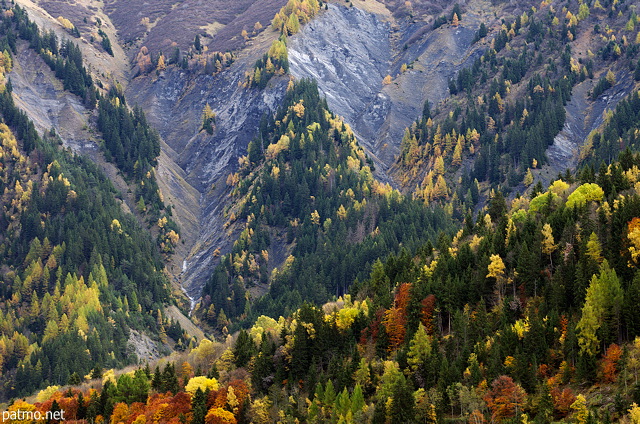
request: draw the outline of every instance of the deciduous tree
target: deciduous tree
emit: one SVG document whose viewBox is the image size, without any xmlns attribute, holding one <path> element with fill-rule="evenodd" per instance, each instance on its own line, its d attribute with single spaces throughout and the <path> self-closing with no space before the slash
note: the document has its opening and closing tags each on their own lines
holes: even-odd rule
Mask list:
<svg viewBox="0 0 640 424">
<path fill-rule="evenodd" d="M 526 399 L 526 393 L 523 388 L 516 384 L 510 377 L 504 375 L 499 377 L 492 382 L 491 389 L 485 396 L 484 399 L 492 413 L 492 418 L 498 422 L 518 415 L 522 408 Z"/>
</svg>

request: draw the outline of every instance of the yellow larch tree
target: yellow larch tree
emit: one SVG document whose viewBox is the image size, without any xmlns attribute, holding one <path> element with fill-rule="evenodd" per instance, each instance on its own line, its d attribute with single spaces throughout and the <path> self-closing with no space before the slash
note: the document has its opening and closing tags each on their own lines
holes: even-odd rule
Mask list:
<svg viewBox="0 0 640 424">
<path fill-rule="evenodd" d="M 554 236 L 553 238 L 552 228 L 549 223 L 543 225 L 542 234 L 543 238 L 542 243 L 542 253 L 549 255 L 550 260 L 553 267 L 552 258 L 552 253 L 557 249 L 557 245 L 555 243 Z"/>
</svg>

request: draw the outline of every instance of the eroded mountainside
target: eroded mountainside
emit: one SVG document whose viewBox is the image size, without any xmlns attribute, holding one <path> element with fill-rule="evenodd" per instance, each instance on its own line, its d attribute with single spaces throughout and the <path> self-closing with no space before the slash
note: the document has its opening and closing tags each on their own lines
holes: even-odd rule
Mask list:
<svg viewBox="0 0 640 424">
<path fill-rule="evenodd" d="M 471 43 L 479 22 L 478 12 L 470 12 L 469 25 L 455 29 L 447 27 L 431 32 L 433 16 L 424 20 L 400 21 L 381 3 L 371 4 L 362 9 L 342 4 L 330 4 L 318 17 L 302 27 L 302 31 L 287 41 L 291 74 L 298 78 L 311 77 L 316 79 L 332 110 L 348 122 L 374 162 L 377 176 L 384 181 L 394 183 L 385 173 L 396 157 L 404 129 L 419 117 L 426 99 L 436 102 L 446 96 L 448 79 L 461 67 L 483 52 L 486 46 Z M 228 253 L 234 239 L 222 227 L 227 220 L 224 213 L 227 192 L 226 177 L 237 169 L 237 159 L 244 154 L 264 114 L 275 112 L 286 85 L 286 80 L 274 80 L 263 91 L 238 86 L 244 78 L 244 73 L 278 34 L 270 30 L 251 38 L 248 48 L 239 54 L 236 63 L 214 76 L 194 76 L 177 68 L 169 68 L 157 78 L 153 76 L 133 79 L 128 90 L 130 97 L 143 106 L 175 154 L 174 159 L 188 174 L 187 181 L 201 192 L 201 220 L 190 255 L 186 259 L 183 281 L 195 297 L 217 258 L 214 252 Z M 207 102 L 216 113 L 216 130 L 212 136 L 200 130 L 200 117 Z M 383 85 L 386 75 L 397 75 L 404 64 L 411 64 L 411 69 L 394 79 L 393 84 Z"/>
<path fill-rule="evenodd" d="M 473 2 L 474 8 L 465 13 L 465 26 L 453 27 L 446 26 L 433 31 L 427 22 L 413 21 L 396 21 L 390 13 L 380 14 L 372 12 L 373 5 L 366 4 L 363 9 L 331 4 L 326 12 L 303 28 L 301 32 L 292 38 L 288 46 L 292 74 L 298 78 L 312 78 L 318 81 L 319 87 L 333 111 L 349 122 L 368 152 L 373 157 L 383 179 L 387 169 L 396 159 L 404 130 L 421 115 L 425 100 L 436 103 L 448 96 L 448 81 L 461 67 L 468 66 L 487 46 L 473 44 L 474 35 L 481 22 L 482 11 L 488 4 L 481 2 Z M 387 75 L 392 77 L 391 81 L 383 82 Z M 386 10 L 379 4 L 378 12 Z M 403 64 L 407 67 L 403 73 Z"/>
<path fill-rule="evenodd" d="M 104 33 L 115 48 L 116 63 L 105 67 L 104 80 L 123 83 L 130 101 L 143 107 L 154 127 L 160 132 L 165 147 L 158 163 L 159 184 L 169 201 L 175 205 L 175 218 L 184 234 L 172 260 L 171 270 L 195 300 L 219 256 L 229 251 L 240 229 L 226 228 L 225 208 L 229 205 L 227 176 L 237 170 L 237 159 L 244 154 L 263 117 L 275 111 L 288 83 L 285 78 L 275 79 L 263 90 L 244 87 L 245 74 L 279 34 L 267 26 L 284 2 L 213 2 L 208 4 L 181 2 L 134 3 L 117 1 L 102 3 L 87 1 L 69 3 L 50 1 L 36 2 L 21 0 L 38 22 L 68 36 L 57 17 L 67 18 L 79 29 L 81 46 L 95 72 L 109 57 L 101 41 Z M 315 78 L 332 111 L 345 118 L 373 161 L 375 177 L 396 186 L 410 188 L 405 172 L 396 170 L 405 129 L 421 118 L 426 100 L 433 106 L 449 96 L 449 81 L 471 65 L 492 46 L 492 37 L 500 31 L 502 16 L 518 16 L 532 7 L 525 2 L 504 4 L 475 0 L 467 2 L 459 11 L 459 25 L 442 24 L 442 16 L 451 19 L 453 5 L 424 2 L 413 6 L 400 2 L 356 1 L 352 4 L 332 3 L 288 40 L 290 71 L 295 78 Z M 550 164 L 535 177 L 548 183 L 554 174 L 578 163 L 579 147 L 591 130 L 601 123 L 603 110 L 616 104 L 614 100 L 588 99 L 593 82 L 589 80 L 575 87 L 574 100 L 569 104 L 567 125 L 549 151 Z M 17 76 L 16 93 L 27 110 L 39 111 L 31 115 L 42 131 L 53 125 L 67 142 L 97 154 L 96 145 L 85 141 L 82 135 L 82 112 L 56 100 L 44 114 L 41 105 L 51 101 L 47 96 L 61 97 L 49 88 L 41 93 L 25 79 Z M 194 38 L 211 52 L 234 50 L 232 61 L 212 73 L 191 60 L 197 52 Z M 217 116 L 214 133 L 202 131 L 201 116 L 207 103 Z M 618 101 L 630 90 L 628 74 L 620 79 Z M 489 36 L 478 41 L 476 35 L 481 23 L 486 26 Z M 161 54 L 168 66 L 153 71 Z M 141 59 L 150 59 L 151 70 L 141 67 Z M 42 80 L 36 70 L 31 70 L 31 81 Z M 419 171 L 419 184 L 425 174 Z M 183 31 L 170 30 L 179 26 Z"/>
<path fill-rule="evenodd" d="M 287 81 L 275 80 L 264 90 L 247 89 L 238 85 L 245 79 L 245 73 L 278 34 L 271 30 L 256 29 L 255 22 L 264 28 L 282 4 L 276 2 L 255 4 L 173 4 L 135 5 L 114 1 L 102 5 L 90 2 L 41 2 L 37 5 L 49 13 L 51 19 L 63 16 L 76 22 L 82 37 L 97 54 L 105 55 L 99 42 L 97 19 L 106 27 L 115 29 L 131 64 L 128 78 L 120 74 L 132 103 L 141 105 L 166 144 L 159 166 L 160 187 L 175 206 L 176 220 L 182 229 L 184 243 L 177 248 L 172 267 L 175 274 L 185 271 L 180 278 L 192 297 L 199 298 L 199 291 L 217 259 L 216 251 L 226 253 L 234 239 L 224 227 L 227 189 L 226 177 L 237 168 L 237 159 L 244 153 L 263 116 L 276 110 Z M 468 25 L 431 31 L 434 13 L 444 13 L 445 9 L 425 4 L 415 10 L 416 18 L 410 19 L 400 6 L 394 4 L 370 3 L 361 8 L 342 4 L 332 4 L 288 42 L 292 75 L 299 78 L 318 76 L 320 88 L 334 111 L 346 119 L 375 162 L 377 176 L 385 181 L 395 183 L 385 174 L 397 154 L 404 128 L 419 116 L 425 99 L 435 102 L 446 96 L 446 83 L 455 71 L 484 50 L 487 46 L 473 45 L 472 40 L 479 23 L 477 12 L 469 12 Z M 158 74 L 139 75 L 139 51 L 144 47 L 152 58 L 163 52 L 168 62 L 176 47 L 183 56 L 192 49 L 195 35 L 200 35 L 202 45 L 213 51 L 242 47 L 232 65 L 211 76 L 173 65 Z M 201 130 L 201 116 L 206 103 L 216 112 L 216 131 L 211 135 Z M 394 75 L 393 84 L 383 85 L 385 75 Z M 403 64 L 412 65 L 408 71 L 397 77 Z M 248 42 L 240 36 L 242 28 L 248 30 Z M 170 32 L 178 24 L 184 31 Z M 195 18 L 185 22 L 188 13 Z M 45 13 L 36 7 L 36 13 Z"/>
<path fill-rule="evenodd" d="M 597 420 L 625 416 L 640 392 L 629 373 L 636 372 L 638 321 L 632 310 L 638 299 L 638 155 L 638 95 L 640 38 L 634 5 L 624 1 L 468 1 L 463 3 L 381 1 L 195 2 L 69 2 L 20 0 L 34 20 L 64 40 L 59 54 L 52 52 L 51 32 L 40 38 L 20 32 L 21 40 L 1 59 L 16 79 L 7 88 L 41 134 L 93 159 L 114 183 L 123 202 L 110 202 L 149 226 L 170 272 L 189 295 L 193 320 L 220 340 L 244 326 L 253 330 L 194 350 L 179 373 L 169 365 L 162 374 L 140 369 L 134 376 L 144 404 L 149 388 L 176 396 L 165 402 L 197 424 L 225 415 L 229 421 L 282 419 L 318 421 L 342 416 L 343 422 L 437 422 L 444 417 L 463 420 L 588 420 L 587 398 Z M 140 276 L 119 275 L 116 260 L 103 262 L 111 284 L 102 290 L 99 304 L 91 291 L 92 315 L 85 326 L 82 312 L 68 307 L 73 325 L 59 317 L 56 328 L 42 328 L 40 304 L 54 287 L 39 286 L 26 302 L 40 263 L 58 259 L 24 234 L 10 268 L 12 285 L 4 288 L 9 303 L 30 311 L 30 320 L 15 321 L 36 352 L 23 351 L 24 338 L 5 336 L 10 367 L 23 380 L 39 372 L 38 360 L 47 357 L 35 344 L 54 341 L 57 329 L 92 331 L 111 317 L 135 340 L 143 329 L 176 339 L 176 350 L 190 343 L 171 315 L 185 322 L 157 277 L 151 280 L 154 298 L 128 295 Z M 130 382 L 123 377 L 102 392 L 112 403 L 94 404 L 91 414 L 125 420 L 155 415 L 121 396 Z M 86 278 L 69 277 L 69 289 L 92 290 L 101 263 L 86 245 L 78 272 Z M 64 39 L 80 44 L 91 77 L 74 86 L 61 56 L 77 56 Z M 42 180 L 39 192 L 49 197 L 44 169 L 36 152 L 26 163 L 37 171 L 23 182 Z M 10 179 L 6 195 L 13 207 L 4 219 L 9 223 L 25 192 Z M 99 359 L 113 367 L 136 359 L 121 350 L 115 360 Z M 49 368 L 50 382 L 66 383 L 72 378 Z M 118 224 L 106 221 L 110 244 L 120 234 Z M 254 396 L 236 406 L 235 389 Z M 30 136 L 16 131 L 27 152 Z M 516 396 L 507 406 L 501 403 L 506 391 Z M 47 301 L 47 315 L 62 314 Z M 12 138 L 6 133 L 8 156 Z"/>
</svg>

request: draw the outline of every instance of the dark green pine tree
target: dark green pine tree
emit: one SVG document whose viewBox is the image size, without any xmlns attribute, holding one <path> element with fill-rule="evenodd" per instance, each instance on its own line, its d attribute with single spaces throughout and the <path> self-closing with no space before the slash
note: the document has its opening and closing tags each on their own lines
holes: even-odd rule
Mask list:
<svg viewBox="0 0 640 424">
<path fill-rule="evenodd" d="M 381 400 L 378 400 L 375 405 L 374 413 L 372 421 L 372 424 L 385 424 L 386 422 L 386 409 L 385 402 Z"/>
<path fill-rule="evenodd" d="M 275 347 L 270 338 L 265 333 L 261 343 L 260 350 L 256 356 L 251 375 L 252 385 L 258 392 L 266 394 L 275 376 L 275 369 L 273 359 L 273 355 Z"/>
<path fill-rule="evenodd" d="M 235 363 L 238 368 L 243 367 L 247 365 L 251 358 L 255 353 L 256 347 L 251 337 L 246 330 L 241 330 L 235 345 L 234 350 Z"/>
<path fill-rule="evenodd" d="M 87 404 L 85 401 L 84 396 L 82 392 L 81 391 L 78 395 L 78 402 L 77 417 L 79 420 L 83 420 L 87 418 Z"/>
<path fill-rule="evenodd" d="M 168 363 L 165 367 L 163 371 L 162 378 L 162 391 L 167 392 L 165 391 L 169 391 L 175 395 L 180 389 L 178 379 L 175 371 L 175 367 L 173 363 Z"/>
<path fill-rule="evenodd" d="M 157 391 L 161 391 L 162 387 L 162 375 L 158 366 L 156 366 L 153 377 L 151 385 L 152 388 Z"/>
<path fill-rule="evenodd" d="M 68 380 L 68 384 L 71 385 L 76 385 L 80 383 L 81 381 L 81 379 L 78 373 L 77 372 L 73 372 L 75 373 L 72 373 Z"/>
<path fill-rule="evenodd" d="M 98 414 L 99 416 L 100 398 L 95 390 L 91 395 L 91 397 L 86 408 L 86 414 L 85 418 L 90 422 L 94 422 Z"/>
<path fill-rule="evenodd" d="M 414 414 L 415 402 L 413 397 L 413 393 L 404 375 L 401 375 L 393 386 L 392 395 L 392 401 L 390 410 L 391 420 L 391 424 L 404 424 L 413 423 L 415 418 Z"/>
<path fill-rule="evenodd" d="M 53 417 L 60 415 L 56 413 L 62 410 L 61 409 L 57 401 L 55 399 L 52 403 L 50 410 L 52 418 Z M 60 420 L 46 419 L 46 424 L 60 423 Z"/>
<path fill-rule="evenodd" d="M 629 285 L 625 294 L 623 309 L 623 316 L 626 326 L 629 340 L 633 340 L 636 336 L 640 335 L 640 314 L 637 313 L 637 305 L 640 304 L 640 272 L 636 272 L 635 277 Z"/>
<path fill-rule="evenodd" d="M 110 419 L 114 406 L 114 401 L 111 395 L 115 388 L 110 380 L 108 380 L 103 384 L 101 395 L 100 393 L 99 405 L 97 409 L 98 415 L 102 415 L 106 420 Z"/>
<path fill-rule="evenodd" d="M 96 365 L 93 369 L 91 374 L 91 378 L 94 379 L 102 378 L 102 368 L 98 365 Z"/>
<path fill-rule="evenodd" d="M 213 364 L 211 368 L 207 374 L 207 378 L 213 378 L 218 379 L 219 377 L 219 372 L 216 364 Z"/>
<path fill-rule="evenodd" d="M 552 416 L 554 407 L 553 402 L 548 384 L 543 383 L 539 386 L 538 393 L 538 402 L 537 411 L 535 419 L 535 422 L 540 422 L 540 423 L 552 421 Z"/>
<path fill-rule="evenodd" d="M 248 148 L 248 157 L 249 161 L 253 164 L 257 164 L 261 161 L 263 157 L 262 150 L 260 146 L 260 141 L 256 140 L 254 140 L 249 143 Z"/>
<path fill-rule="evenodd" d="M 192 400 L 192 419 L 190 424 L 204 424 L 207 411 L 206 399 L 207 399 L 205 392 L 202 391 L 200 387 L 196 391 Z"/>
</svg>

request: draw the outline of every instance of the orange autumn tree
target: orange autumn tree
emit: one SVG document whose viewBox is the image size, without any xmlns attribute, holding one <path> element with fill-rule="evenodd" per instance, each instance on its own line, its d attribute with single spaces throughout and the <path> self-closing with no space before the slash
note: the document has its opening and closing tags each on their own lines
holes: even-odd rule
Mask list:
<svg viewBox="0 0 640 424">
<path fill-rule="evenodd" d="M 180 424 L 180 417 L 186 417 L 188 423 L 191 419 L 191 400 L 190 395 L 184 392 L 179 392 L 174 396 L 158 393 L 154 394 L 150 396 L 145 407 L 146 423 L 156 422 L 176 424 Z M 130 411 L 134 409 L 134 404 L 131 405 Z"/>
<path fill-rule="evenodd" d="M 139 402 L 133 402 L 129 407 L 129 418 L 128 422 L 136 421 L 137 419 L 138 424 L 142 421 L 146 422 L 146 418 L 145 414 L 146 410 L 146 404 Z"/>
<path fill-rule="evenodd" d="M 227 401 L 227 387 L 223 387 L 218 390 L 210 390 L 207 400 L 207 409 L 218 408 L 225 408 Z"/>
<path fill-rule="evenodd" d="M 76 389 L 71 389 L 63 393 L 62 391 L 57 391 L 50 396 L 47 400 L 41 403 L 37 403 L 38 410 L 45 412 L 51 410 L 54 401 L 58 404 L 58 408 L 65 411 L 65 419 L 71 421 L 77 419 L 78 403 L 78 397 L 81 392 Z M 91 396 L 85 393 L 83 394 L 85 401 Z"/>
<path fill-rule="evenodd" d="M 191 399 L 190 395 L 184 392 L 178 392 L 169 402 L 169 413 L 172 419 L 178 419 L 182 416 L 186 416 L 190 418 L 191 410 Z"/>
<path fill-rule="evenodd" d="M 510 376 L 502 375 L 494 380 L 491 385 L 491 390 L 483 397 L 492 413 L 492 420 L 499 422 L 507 418 L 511 418 L 515 416 L 521 411 L 526 399 L 526 393 L 523 388 L 514 382 Z"/>
<path fill-rule="evenodd" d="M 435 305 L 436 299 L 435 295 L 431 294 L 421 301 L 421 321 L 429 335 L 433 335 L 435 330 L 433 321 L 434 315 Z"/>
<path fill-rule="evenodd" d="M 409 301 L 411 287 L 411 283 L 403 283 L 398 287 L 394 301 L 394 307 L 386 311 L 382 322 L 386 330 L 389 340 L 388 351 L 393 351 L 399 347 L 403 342 L 406 334 L 407 316 L 407 309 Z"/>
<path fill-rule="evenodd" d="M 601 363 L 603 378 L 603 382 L 608 383 L 613 383 L 616 381 L 618 372 L 617 365 L 622 355 L 622 350 L 618 345 L 614 343 L 609 346 L 604 355 Z"/>
<path fill-rule="evenodd" d="M 233 388 L 233 393 L 236 399 L 237 406 L 238 410 L 234 412 L 237 417 L 242 413 L 246 403 L 245 401 L 249 398 L 250 394 L 250 389 L 244 381 L 240 379 L 235 379 L 237 380 L 232 380 L 229 384 L 229 389 Z M 229 392 L 227 395 L 227 402 L 229 405 Z"/>
<path fill-rule="evenodd" d="M 558 387 L 553 387 L 550 392 L 555 412 L 558 417 L 563 418 L 567 416 L 571 411 L 571 405 L 576 401 L 576 397 L 571 388 L 565 388 L 561 391 Z"/>
<path fill-rule="evenodd" d="M 383 324 L 386 330 L 389 340 L 389 344 L 388 349 L 390 352 L 396 350 L 404 341 L 406 333 L 406 326 L 407 322 L 406 318 L 399 309 L 394 307 L 386 311 L 384 315 Z"/>
<path fill-rule="evenodd" d="M 395 307 L 401 310 L 404 315 L 406 315 L 409 302 L 410 298 L 410 292 L 412 287 L 412 283 L 402 283 L 398 288 L 394 301 Z"/>
<path fill-rule="evenodd" d="M 482 424 L 486 423 L 486 419 L 485 418 L 481 411 L 477 410 L 475 410 L 469 415 L 467 423 L 472 424 Z"/>
</svg>

